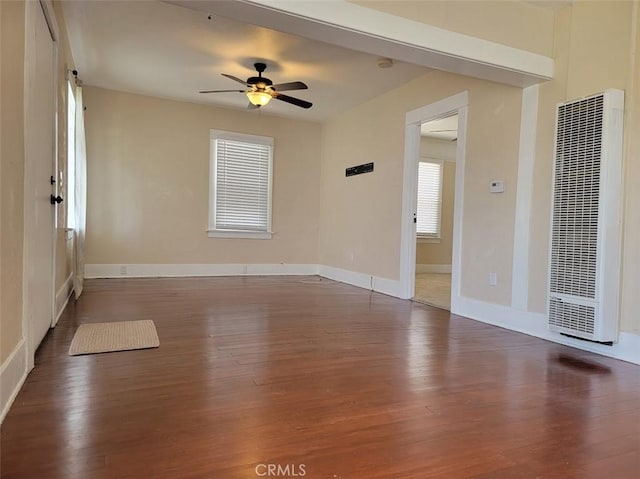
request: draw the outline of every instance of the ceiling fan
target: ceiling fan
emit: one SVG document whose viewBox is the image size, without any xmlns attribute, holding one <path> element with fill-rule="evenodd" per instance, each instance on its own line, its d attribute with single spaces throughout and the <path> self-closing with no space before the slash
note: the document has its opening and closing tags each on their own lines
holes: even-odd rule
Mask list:
<svg viewBox="0 0 640 479">
<path fill-rule="evenodd" d="M 286 91 L 306 89 L 309 87 L 304 83 L 299 81 L 274 85 L 270 79 L 262 76 L 267 67 L 265 63 L 254 63 L 254 67 L 259 75 L 250 77 L 245 81 L 234 76 L 222 73 L 222 75 L 244 85 L 249 89 L 239 90 L 212 90 L 200 91 L 200 93 L 213 93 L 234 92 L 245 93 L 249 100 L 249 109 L 256 109 L 266 105 L 272 98 L 307 109 L 313 105 L 310 102 L 280 93 L 282 91 Z"/>
</svg>

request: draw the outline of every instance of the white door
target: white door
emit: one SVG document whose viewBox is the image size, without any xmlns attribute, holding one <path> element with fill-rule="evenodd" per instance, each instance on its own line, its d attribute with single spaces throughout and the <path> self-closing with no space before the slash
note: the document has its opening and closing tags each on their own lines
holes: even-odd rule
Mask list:
<svg viewBox="0 0 640 479">
<path fill-rule="evenodd" d="M 53 248 L 55 208 L 50 200 L 56 189 L 53 180 L 55 176 L 55 137 L 54 98 L 55 46 L 43 10 L 38 2 L 33 8 L 33 28 L 28 29 L 30 35 L 27 39 L 26 106 L 26 116 L 25 129 L 26 147 L 24 208 L 24 260 L 25 272 L 24 283 L 25 287 L 23 300 L 29 363 L 33 360 L 33 354 L 51 326 L 53 315 L 54 292 L 53 269 L 54 265 Z"/>
</svg>

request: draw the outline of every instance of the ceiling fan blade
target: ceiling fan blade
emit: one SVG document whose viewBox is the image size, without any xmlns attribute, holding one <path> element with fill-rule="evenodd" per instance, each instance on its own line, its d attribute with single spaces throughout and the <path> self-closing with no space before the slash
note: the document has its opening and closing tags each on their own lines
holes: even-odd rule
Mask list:
<svg viewBox="0 0 640 479">
<path fill-rule="evenodd" d="M 274 97 L 279 100 L 298 106 L 307 109 L 311 107 L 313 103 L 286 95 L 276 93 Z"/>
<path fill-rule="evenodd" d="M 308 89 L 308 86 L 302 82 L 298 81 L 296 82 L 282 83 L 280 84 L 272 85 L 271 88 L 277 91 L 286 91 L 297 90 Z"/>
<path fill-rule="evenodd" d="M 201 91 L 198 93 L 214 93 L 231 92 L 237 92 L 244 93 L 244 90 L 210 90 L 206 91 Z"/>
<path fill-rule="evenodd" d="M 225 77 L 247 86 L 251 86 L 245 81 L 240 79 L 234 76 L 227 74 L 222 73 L 221 75 Z"/>
</svg>

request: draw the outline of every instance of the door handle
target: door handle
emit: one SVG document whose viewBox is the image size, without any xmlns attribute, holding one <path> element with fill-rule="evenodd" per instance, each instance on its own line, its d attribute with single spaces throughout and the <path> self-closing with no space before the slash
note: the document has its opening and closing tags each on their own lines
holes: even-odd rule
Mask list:
<svg viewBox="0 0 640 479">
<path fill-rule="evenodd" d="M 54 196 L 53 194 L 51 195 L 50 196 L 50 201 L 52 205 L 61 204 L 59 203 L 63 202 L 63 198 L 60 196 Z"/>
</svg>

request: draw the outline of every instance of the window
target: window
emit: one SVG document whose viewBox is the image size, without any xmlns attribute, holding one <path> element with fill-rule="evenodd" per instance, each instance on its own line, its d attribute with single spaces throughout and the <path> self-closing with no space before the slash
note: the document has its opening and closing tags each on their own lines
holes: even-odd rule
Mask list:
<svg viewBox="0 0 640 479">
<path fill-rule="evenodd" d="M 67 214 L 66 223 L 66 227 L 70 229 L 75 228 L 75 189 L 76 185 L 75 176 L 75 152 L 76 144 L 75 140 L 76 120 L 76 105 L 74 88 L 71 82 L 67 82 L 68 87 L 67 90 L 67 156 L 66 171 L 67 175 L 66 192 L 66 210 Z"/>
<path fill-rule="evenodd" d="M 428 161 L 419 161 L 418 178 L 417 219 L 417 234 L 419 238 L 440 238 L 440 233 L 441 210 L 442 196 L 442 179 L 443 163 L 436 160 Z"/>
<path fill-rule="evenodd" d="M 211 130 L 210 185 L 210 207 L 208 237 L 217 237 L 271 239 L 271 203 L 273 138 Z"/>
</svg>

